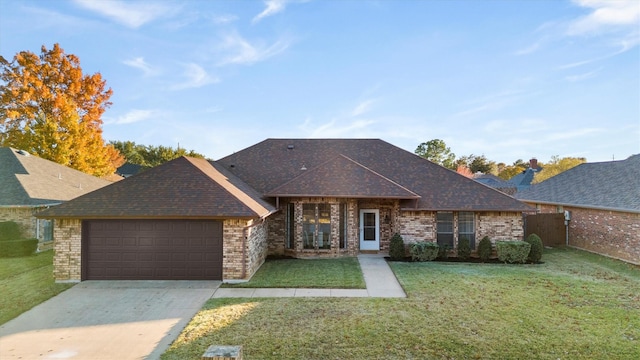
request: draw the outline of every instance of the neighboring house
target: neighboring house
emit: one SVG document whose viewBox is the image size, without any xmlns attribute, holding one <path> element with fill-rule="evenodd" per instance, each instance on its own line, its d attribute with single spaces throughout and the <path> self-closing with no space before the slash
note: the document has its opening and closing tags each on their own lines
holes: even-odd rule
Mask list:
<svg viewBox="0 0 640 360">
<path fill-rule="evenodd" d="M 55 273 L 57 281 L 78 281 L 88 279 L 220 279 L 229 281 L 249 279 L 269 255 L 301 257 L 324 257 L 353 256 L 363 251 L 387 252 L 392 234 L 400 233 L 407 243 L 427 240 L 454 247 L 459 236 L 467 237 L 475 249 L 476 240 L 487 235 L 493 239 L 521 239 L 523 235 L 522 213 L 535 210 L 520 201 L 383 141 L 375 139 L 268 139 L 217 161 L 184 157 L 171 161 L 42 213 L 43 218 L 55 219 L 56 264 Z"/>
<path fill-rule="evenodd" d="M 135 175 L 143 170 L 144 168 L 143 166 L 127 162 L 121 166 L 117 168 L 115 173 L 125 178 Z"/>
<path fill-rule="evenodd" d="M 516 194 L 517 198 L 534 206 L 542 213 L 570 212 L 568 245 L 640 265 L 640 155 L 634 155 L 625 160 L 594 163 L 584 163 L 559 174 Z"/>
<path fill-rule="evenodd" d="M 110 182 L 84 173 L 28 153 L 24 151 L 6 147 L 0 147 L 0 221 L 13 221 L 21 225 L 25 232 L 26 237 L 36 238 L 40 240 L 40 249 L 46 248 L 47 242 L 52 240 L 52 224 L 50 220 L 37 219 L 34 215 L 44 209 L 51 207 L 110 184 Z"/>
<path fill-rule="evenodd" d="M 473 175 L 473 179 L 478 182 L 496 189 L 506 194 L 513 196 L 516 192 L 517 188 L 514 184 L 504 180 L 497 176 L 490 174 L 477 173 Z"/>
<path fill-rule="evenodd" d="M 543 169 L 539 166 L 536 158 L 532 158 L 530 161 L 529 168 L 523 171 L 519 174 L 512 177 L 508 182 L 512 184 L 512 185 L 516 187 L 517 191 L 528 189 L 531 185 L 533 180 L 536 173 L 541 171 Z"/>
</svg>

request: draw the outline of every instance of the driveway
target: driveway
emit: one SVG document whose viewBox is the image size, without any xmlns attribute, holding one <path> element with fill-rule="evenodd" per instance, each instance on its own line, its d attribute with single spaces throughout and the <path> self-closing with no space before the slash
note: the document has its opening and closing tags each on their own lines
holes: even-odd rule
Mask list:
<svg viewBox="0 0 640 360">
<path fill-rule="evenodd" d="M 86 281 L 37 306 L 0 327 L 0 359 L 157 359 L 168 347 L 195 314 L 212 295 L 221 283 L 216 281 Z"/>
</svg>

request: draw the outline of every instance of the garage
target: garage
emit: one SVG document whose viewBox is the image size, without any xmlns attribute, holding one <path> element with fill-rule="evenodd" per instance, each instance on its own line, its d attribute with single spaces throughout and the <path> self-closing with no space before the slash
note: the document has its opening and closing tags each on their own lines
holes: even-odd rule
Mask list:
<svg viewBox="0 0 640 360">
<path fill-rule="evenodd" d="M 149 219 L 145 220 L 86 220 L 82 222 L 82 280 L 222 280 L 222 270 L 223 228 L 221 221 L 207 220 L 188 220 Z"/>
</svg>

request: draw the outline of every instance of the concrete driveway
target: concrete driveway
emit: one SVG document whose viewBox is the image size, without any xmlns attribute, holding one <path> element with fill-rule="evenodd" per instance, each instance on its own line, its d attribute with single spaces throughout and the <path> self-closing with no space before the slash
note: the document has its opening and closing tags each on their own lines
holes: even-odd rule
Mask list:
<svg viewBox="0 0 640 360">
<path fill-rule="evenodd" d="M 37 306 L 0 327 L 0 359 L 157 359 L 177 337 L 188 322 L 212 295 L 221 283 L 216 281 L 86 281 Z"/>
</svg>

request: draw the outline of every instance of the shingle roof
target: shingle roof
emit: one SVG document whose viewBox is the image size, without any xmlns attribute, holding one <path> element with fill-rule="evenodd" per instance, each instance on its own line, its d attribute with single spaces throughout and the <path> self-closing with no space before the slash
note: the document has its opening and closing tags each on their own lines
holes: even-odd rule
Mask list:
<svg viewBox="0 0 640 360">
<path fill-rule="evenodd" d="M 385 177 L 375 172 L 345 156 L 341 154 L 314 168 L 303 172 L 298 176 L 273 190 L 267 192 L 266 196 L 296 197 L 316 197 L 325 196 L 359 198 L 383 198 L 416 199 L 420 196 Z"/>
<path fill-rule="evenodd" d="M 584 163 L 533 186 L 516 194 L 517 198 L 525 201 L 598 208 L 636 212 L 640 212 L 640 155 L 634 155 L 625 160 L 618 161 L 591 163 Z"/>
<path fill-rule="evenodd" d="M 242 181 L 219 166 L 206 160 L 186 157 L 181 157 L 128 178 L 66 203 L 39 213 L 38 217 L 51 218 L 252 218 L 266 216 L 275 209 L 264 201 Z"/>
<path fill-rule="evenodd" d="M 301 175 L 303 166 L 310 170 L 342 155 L 374 173 L 420 196 L 420 199 L 401 200 L 401 207 L 431 210 L 508 211 L 531 211 L 531 207 L 509 196 L 422 158 L 412 153 L 378 139 L 269 139 L 216 161 L 262 194 L 267 194 Z M 373 187 L 367 190 L 368 194 L 384 193 L 389 190 Z M 337 171 L 336 178 L 340 178 Z"/>
<path fill-rule="evenodd" d="M 0 206 L 33 206 L 53 204 L 59 204 L 110 184 L 111 182 L 90 175 L 22 151 L 7 147 L 0 147 L 0 198 Z"/>
</svg>

